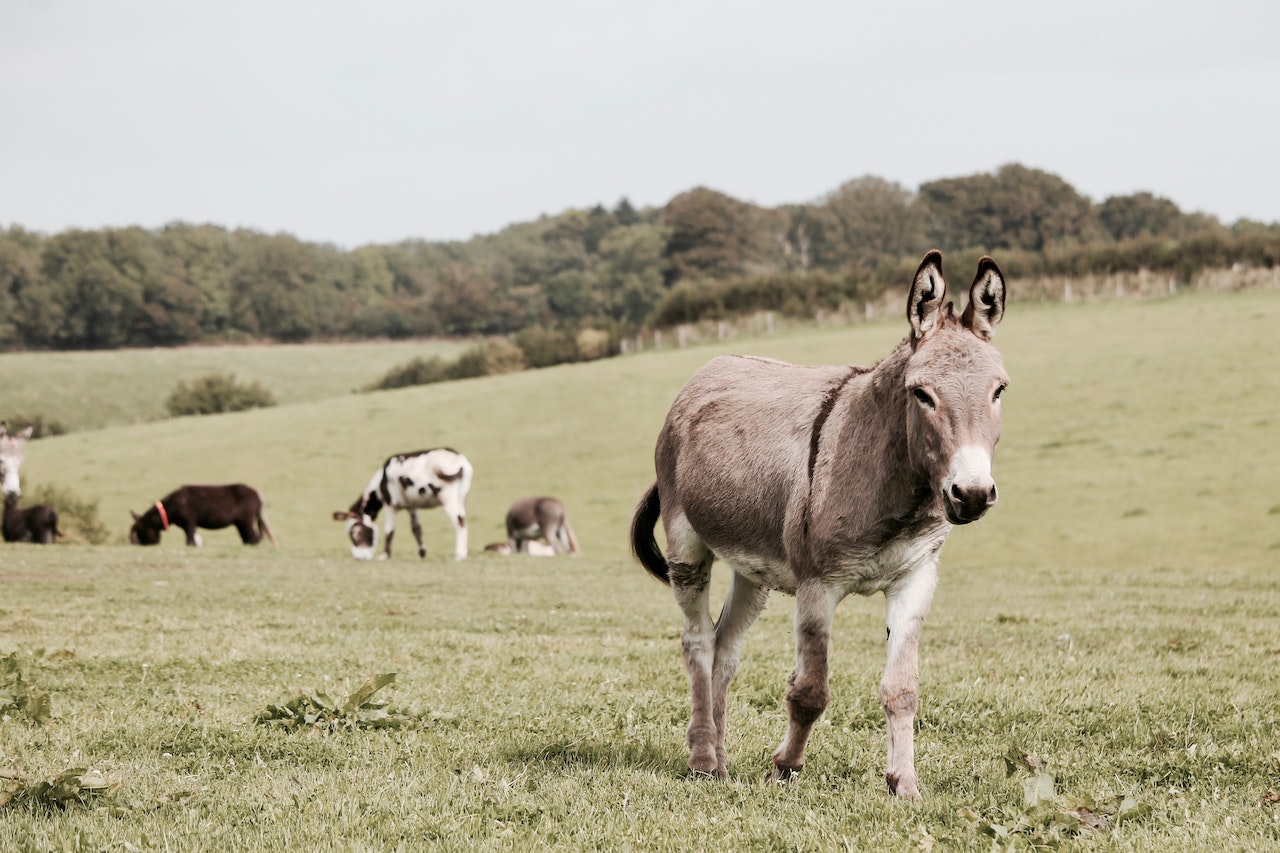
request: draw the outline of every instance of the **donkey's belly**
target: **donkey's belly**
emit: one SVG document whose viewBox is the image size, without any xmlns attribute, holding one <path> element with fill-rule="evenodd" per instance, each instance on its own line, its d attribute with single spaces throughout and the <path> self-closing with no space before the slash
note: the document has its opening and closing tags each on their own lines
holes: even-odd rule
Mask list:
<svg viewBox="0 0 1280 853">
<path fill-rule="evenodd" d="M 774 560 L 754 554 L 736 553 L 729 551 L 717 551 L 716 556 L 730 564 L 734 571 L 758 586 L 794 595 L 796 587 L 795 576 L 785 561 Z"/>
</svg>

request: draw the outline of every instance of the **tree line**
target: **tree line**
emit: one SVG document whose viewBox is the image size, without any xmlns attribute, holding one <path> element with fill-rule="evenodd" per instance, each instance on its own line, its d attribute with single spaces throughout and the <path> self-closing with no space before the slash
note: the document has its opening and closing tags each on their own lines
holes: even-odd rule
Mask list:
<svg viewBox="0 0 1280 853">
<path fill-rule="evenodd" d="M 641 328 L 764 309 L 798 314 L 874 297 L 906 280 L 923 252 L 937 245 L 951 254 L 997 253 L 1010 277 L 1102 273 L 1149 269 L 1189 278 L 1201 269 L 1243 264 L 1268 267 L 1280 264 L 1280 225 L 1241 220 L 1228 226 L 1205 214 L 1183 212 L 1171 201 L 1144 191 L 1094 202 L 1057 175 L 1012 163 L 993 172 L 927 182 L 914 190 L 877 177 L 860 177 L 809 203 L 764 208 L 701 186 L 676 196 L 663 207 L 636 209 L 625 198 L 612 207 L 571 210 L 461 242 L 408 241 L 346 250 L 281 234 L 177 222 L 154 230 L 135 227 L 39 234 L 14 225 L 0 231 L 0 348 L 90 349 L 263 339 L 285 342 L 322 339 L 526 334 L 523 343 L 563 347 L 586 331 L 614 341 Z"/>
</svg>

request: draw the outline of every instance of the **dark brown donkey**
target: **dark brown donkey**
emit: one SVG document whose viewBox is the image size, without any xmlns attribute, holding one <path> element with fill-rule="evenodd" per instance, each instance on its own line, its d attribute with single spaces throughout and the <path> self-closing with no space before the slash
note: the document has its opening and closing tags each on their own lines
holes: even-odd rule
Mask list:
<svg viewBox="0 0 1280 853">
<path fill-rule="evenodd" d="M 918 640 L 936 586 L 938 554 L 953 525 L 977 521 L 998 499 L 990 462 L 1001 431 L 1001 394 L 1009 382 L 990 335 L 1005 311 L 1005 282 L 992 259 L 981 258 L 963 315 L 945 301 L 941 252 L 927 253 L 914 276 L 908 301 L 909 336 L 875 368 L 799 366 L 753 357 L 718 357 L 699 370 L 675 399 L 656 443 L 657 480 L 636 509 L 631 534 L 633 550 L 646 569 L 671 586 L 685 617 L 682 652 L 691 683 L 690 767 L 696 772 L 726 777 L 725 712 L 727 688 L 737 669 L 742 638 L 775 589 L 796 595 L 796 662 L 786 695 L 790 724 L 773 757 L 773 777 L 786 780 L 801 772 L 808 735 L 828 703 L 828 650 L 834 609 L 849 594 L 885 593 L 888 661 L 879 692 L 889 733 L 887 775 L 889 790 L 904 798 L 920 798 L 913 753 L 913 726 L 918 694 Z M 710 617 L 708 583 L 714 558 L 730 562 L 734 573 L 718 621 Z M 661 517 L 668 545 L 665 559 L 652 530 Z"/>
<path fill-rule="evenodd" d="M 265 516 L 263 495 L 256 489 L 243 483 L 222 485 L 184 485 L 160 500 L 142 514 L 131 513 L 134 520 L 130 533 L 130 543 L 140 545 L 154 545 L 159 543 L 162 532 L 176 526 L 185 532 L 187 546 L 200 546 L 202 541 L 197 528 L 220 529 L 235 525 L 243 544 L 257 545 L 265 533 L 274 547 L 276 543 Z"/>
<path fill-rule="evenodd" d="M 2 525 L 2 535 L 5 542 L 20 543 L 53 544 L 57 539 L 66 535 L 58 529 L 58 517 L 56 511 L 47 505 L 40 504 L 23 509 L 18 507 L 19 495 L 5 495 Z"/>
</svg>

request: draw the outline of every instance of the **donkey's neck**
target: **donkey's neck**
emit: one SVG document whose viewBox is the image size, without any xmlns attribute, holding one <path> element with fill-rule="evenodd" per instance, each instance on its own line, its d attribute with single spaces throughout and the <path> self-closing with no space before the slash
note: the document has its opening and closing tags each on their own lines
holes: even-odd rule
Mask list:
<svg viewBox="0 0 1280 853">
<path fill-rule="evenodd" d="M 904 377 L 912 351 L 905 341 L 870 371 L 853 378 L 832 414 L 832 431 L 825 455 L 828 488 L 825 494 L 813 496 L 839 511 L 819 514 L 840 519 L 840 530 L 826 531 L 829 535 L 874 547 L 879 539 L 890 539 L 906 528 L 926 520 L 933 500 L 927 478 L 913 468 L 908 451 L 906 413 L 910 401 Z"/>
</svg>

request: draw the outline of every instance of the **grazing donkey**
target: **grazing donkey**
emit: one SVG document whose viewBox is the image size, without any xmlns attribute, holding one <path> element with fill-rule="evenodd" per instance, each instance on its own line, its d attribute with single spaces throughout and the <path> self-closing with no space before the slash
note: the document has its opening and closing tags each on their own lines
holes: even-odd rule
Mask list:
<svg viewBox="0 0 1280 853">
<path fill-rule="evenodd" d="M 0 482 L 2 486 L 3 496 L 21 496 L 20 477 L 20 468 L 24 458 L 22 449 L 33 433 L 33 425 L 17 433 L 9 434 L 6 422 L 0 421 Z"/>
<path fill-rule="evenodd" d="M 396 523 L 396 513 L 400 508 L 408 511 L 420 558 L 426 556 L 417 510 L 442 506 L 455 530 L 455 559 L 466 559 L 468 539 L 465 514 L 465 501 L 471 487 L 473 468 L 465 456 L 451 449 L 443 448 L 395 455 L 388 458 L 374 474 L 363 492 L 348 510 L 333 512 L 333 520 L 345 522 L 353 556 L 362 560 L 372 559 L 376 550 L 376 519 L 382 507 L 388 507 L 385 529 L 385 549 L 381 559 L 389 559 Z"/>
<path fill-rule="evenodd" d="M 511 551 L 519 554 L 544 538 L 555 554 L 569 553 L 575 555 L 580 553 L 579 545 L 568 521 L 564 505 L 559 499 L 552 497 L 531 497 L 519 499 L 512 504 L 506 517 L 506 528 Z"/>
<path fill-rule="evenodd" d="M 636 509 L 631 532 L 632 550 L 648 571 L 671 586 L 684 615 L 683 654 L 691 684 L 690 767 L 696 772 L 725 778 L 725 712 L 727 688 L 737 669 L 742 638 L 775 588 L 796 596 L 796 666 L 786 694 L 789 722 L 783 741 L 773 754 L 773 778 L 789 781 L 804 767 L 806 741 L 828 702 L 828 648 L 835 607 L 848 594 L 885 593 L 888 661 L 879 692 L 888 727 L 887 787 L 902 798 L 920 798 L 913 753 L 913 722 L 917 706 L 919 634 L 934 591 L 939 552 L 952 526 L 977 521 L 997 500 L 990 462 L 1001 431 L 1001 395 L 1009 381 L 990 338 L 1005 309 L 1005 278 L 992 258 L 981 258 L 964 313 L 958 317 L 945 295 L 941 252 L 928 252 L 915 274 L 908 301 L 909 336 L 874 368 L 797 366 L 757 357 L 718 357 L 699 370 L 675 399 L 656 443 L 656 480 Z M 718 621 L 709 616 L 708 580 L 716 556 L 730 562 L 734 572 Z M 665 560 L 652 531 L 660 516 L 668 545 Z"/>
<path fill-rule="evenodd" d="M 19 495 L 5 494 L 4 499 L 2 534 L 5 542 L 22 543 L 53 544 L 56 539 L 66 535 L 58 530 L 58 515 L 51 507 L 42 504 L 22 509 L 18 507 Z"/>
<path fill-rule="evenodd" d="M 244 544 L 257 545 L 265 534 L 275 547 L 276 541 L 264 513 L 265 501 L 260 491 L 243 483 L 222 485 L 184 485 L 167 495 L 141 514 L 131 512 L 134 522 L 130 532 L 130 543 L 137 545 L 157 545 L 163 532 L 174 526 L 185 531 L 187 545 L 198 547 L 203 544 L 197 528 L 220 529 L 234 525 Z"/>
</svg>

